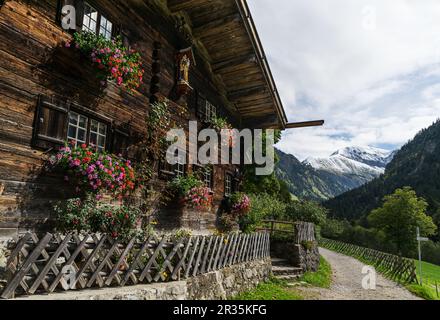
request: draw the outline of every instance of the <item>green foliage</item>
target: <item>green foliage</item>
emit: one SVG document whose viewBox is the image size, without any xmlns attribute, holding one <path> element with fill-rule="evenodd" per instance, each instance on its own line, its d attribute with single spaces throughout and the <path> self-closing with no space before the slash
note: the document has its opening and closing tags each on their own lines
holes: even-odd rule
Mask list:
<svg viewBox="0 0 440 320">
<path fill-rule="evenodd" d="M 191 174 L 188 174 L 190 175 L 178 177 L 172 180 L 169 184 L 169 190 L 173 192 L 176 195 L 182 197 L 186 197 L 186 196 L 191 190 L 195 188 L 199 188 L 203 186 L 203 182 L 200 180 L 195 176 Z"/>
<path fill-rule="evenodd" d="M 64 232 L 82 232 L 105 233 L 116 239 L 122 240 L 126 240 L 140 233 L 141 221 L 141 213 L 137 208 L 125 206 L 121 206 L 101 205 L 95 200 L 94 196 L 89 194 L 85 200 L 77 199 L 71 199 L 58 203 L 54 208 L 57 217 L 58 229 Z"/>
<path fill-rule="evenodd" d="M 417 284 L 413 284 L 411 285 L 407 285 L 406 288 L 415 295 L 416 295 L 426 300 L 439 300 L 439 298 L 436 294 L 434 289 L 426 286 L 416 285 Z"/>
<path fill-rule="evenodd" d="M 332 281 L 332 270 L 330 265 L 321 255 L 320 260 L 320 264 L 319 268 L 317 272 L 307 272 L 302 276 L 300 280 L 309 284 L 316 287 L 325 288 L 330 288 Z"/>
<path fill-rule="evenodd" d="M 422 242 L 422 248 L 423 259 L 427 261 L 435 264 L 440 265 L 440 243 L 438 242 L 428 241 L 426 242 Z M 439 271 L 439 277 L 440 275 L 440 269 Z M 438 279 L 439 281 L 440 283 L 440 279 Z"/>
<path fill-rule="evenodd" d="M 346 229 L 350 227 L 350 224 L 346 221 L 336 220 L 338 219 L 327 218 L 325 222 L 321 227 L 321 235 L 326 238 L 333 239 L 340 239 L 341 236 Z"/>
<path fill-rule="evenodd" d="M 297 221 L 310 222 L 315 224 L 319 226 L 324 224 L 326 220 L 327 216 L 327 209 L 318 204 L 314 202 L 306 201 L 293 201 L 287 205 L 285 216 L 289 221 Z"/>
<path fill-rule="evenodd" d="M 266 193 L 261 193 L 259 194 L 251 194 L 249 195 L 251 202 L 251 209 L 249 213 L 240 219 L 240 228 L 245 232 L 250 232 L 254 231 L 256 227 L 260 224 L 262 220 L 269 218 L 277 218 L 283 216 L 286 208 L 286 204 L 278 199 Z"/>
<path fill-rule="evenodd" d="M 255 169 L 259 166 L 255 165 L 246 165 L 244 172 L 245 177 L 243 187 L 243 191 L 249 194 L 253 193 L 255 194 L 266 193 L 272 196 L 276 197 L 281 200 L 289 201 L 291 197 L 287 189 L 285 184 L 281 183 L 279 179 L 276 177 L 275 172 L 270 175 L 266 175 L 258 176 L 255 173 Z M 277 130 L 275 132 L 275 145 L 281 138 L 281 132 Z M 265 155 L 266 136 L 266 132 L 264 130 L 263 135 L 263 155 Z M 275 152 L 275 163 L 278 162 L 278 158 Z"/>
<path fill-rule="evenodd" d="M 288 287 L 287 282 L 279 280 L 274 278 L 269 281 L 265 283 L 259 284 L 256 289 L 239 295 L 230 300 L 254 300 L 258 301 L 279 300 L 303 300 L 303 297 L 293 289 Z"/>
<path fill-rule="evenodd" d="M 224 129 L 232 129 L 232 125 L 230 124 L 226 118 L 224 118 L 216 116 L 211 119 L 210 120 L 210 124 L 212 128 L 218 131 L 220 131 Z"/>
<path fill-rule="evenodd" d="M 432 220 L 432 218 L 426 215 L 426 210 L 428 205 L 424 199 L 418 198 L 416 193 L 409 187 L 395 190 L 395 193 L 384 198 L 384 205 L 380 208 L 373 210 L 368 219 L 371 224 L 384 232 L 387 240 L 395 245 L 399 254 L 408 255 L 413 254 L 416 248 L 417 244 L 415 237 L 415 228 L 419 227 L 422 235 L 426 236 L 433 235 L 436 231 L 436 227 Z"/>
</svg>

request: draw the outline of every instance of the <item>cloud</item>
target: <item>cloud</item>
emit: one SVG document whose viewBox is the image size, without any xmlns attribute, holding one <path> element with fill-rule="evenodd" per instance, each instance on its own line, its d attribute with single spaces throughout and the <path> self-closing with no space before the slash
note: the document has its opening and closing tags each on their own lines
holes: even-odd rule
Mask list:
<svg viewBox="0 0 440 320">
<path fill-rule="evenodd" d="M 413 1 L 407 0 L 384 1 L 380 0 L 334 0 L 330 1 L 314 0 L 280 0 L 274 1 L 254 0 L 249 3 L 287 113 L 291 121 L 326 119 L 326 127 L 293 130 L 285 133 L 278 147 L 303 159 L 309 156 L 326 156 L 339 148 L 351 145 L 385 145 L 396 148 L 409 140 L 421 129 L 430 125 L 440 114 L 440 0 Z"/>
</svg>

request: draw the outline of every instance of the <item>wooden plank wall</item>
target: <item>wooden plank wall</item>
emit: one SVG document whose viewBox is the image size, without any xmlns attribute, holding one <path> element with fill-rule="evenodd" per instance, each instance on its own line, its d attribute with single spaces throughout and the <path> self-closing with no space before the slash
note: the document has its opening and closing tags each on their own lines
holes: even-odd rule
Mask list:
<svg viewBox="0 0 440 320">
<path fill-rule="evenodd" d="M 73 51 L 63 47 L 63 43 L 71 38 L 70 34 L 62 30 L 56 22 L 56 0 L 39 0 L 15 1 L 9 0 L 0 9 L 0 228 L 0 235 L 22 229 L 42 229 L 51 228 L 50 209 L 53 202 L 71 196 L 71 188 L 63 183 L 61 178 L 43 171 L 43 163 L 47 157 L 46 150 L 32 149 L 31 142 L 38 94 L 59 96 L 69 98 L 97 113 L 101 113 L 114 120 L 116 126 L 128 125 L 133 132 L 142 134 L 145 130 L 145 120 L 148 110 L 150 91 L 152 56 L 154 42 L 159 41 L 162 46 L 161 53 L 160 94 L 173 99 L 175 87 L 175 54 L 180 45 L 176 39 L 174 25 L 165 25 L 166 19 L 160 19 L 158 13 L 144 4 L 142 8 L 129 7 L 127 2 L 111 0 L 100 0 L 94 1 L 100 6 L 108 9 L 111 17 L 120 23 L 133 41 L 133 45 L 142 55 L 145 71 L 144 83 L 139 90 L 133 93 L 122 92 L 112 83 L 102 92 L 91 68 Z M 200 65 L 199 69 L 193 71 L 191 77 L 202 90 L 209 91 L 208 95 L 215 101 L 222 101 L 215 94 L 216 90 Z M 224 168 L 219 167 L 215 169 L 215 198 L 217 204 L 222 200 L 224 191 Z M 163 32 L 154 26 L 148 24 L 148 17 L 155 21 L 159 19 L 161 28 L 166 28 L 169 32 Z M 188 118 L 195 119 L 195 109 L 190 107 Z"/>
</svg>

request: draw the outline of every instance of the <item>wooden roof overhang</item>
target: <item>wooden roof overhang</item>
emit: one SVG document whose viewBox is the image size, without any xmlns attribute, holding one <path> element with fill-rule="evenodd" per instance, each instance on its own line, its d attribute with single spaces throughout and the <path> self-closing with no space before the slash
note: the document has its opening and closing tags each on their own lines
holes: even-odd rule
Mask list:
<svg viewBox="0 0 440 320">
<path fill-rule="evenodd" d="M 207 53 L 212 72 L 219 77 L 224 85 L 227 100 L 238 113 L 242 121 L 242 126 L 257 128 L 273 128 L 286 129 L 287 124 L 287 118 L 274 80 L 268 62 L 249 9 L 245 0 L 167 0 L 167 6 L 172 13 L 182 12 L 188 17 L 193 37 L 202 44 Z"/>
</svg>

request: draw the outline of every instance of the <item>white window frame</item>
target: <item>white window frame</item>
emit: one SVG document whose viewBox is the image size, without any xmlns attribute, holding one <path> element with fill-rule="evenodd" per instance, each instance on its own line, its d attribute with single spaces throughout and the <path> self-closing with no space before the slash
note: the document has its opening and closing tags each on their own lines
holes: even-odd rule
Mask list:
<svg viewBox="0 0 440 320">
<path fill-rule="evenodd" d="M 81 113 L 74 111 L 70 111 L 68 114 L 67 140 L 70 141 L 75 140 L 75 146 L 82 144 L 87 144 L 93 147 L 97 148 L 97 150 L 101 152 L 106 150 L 106 145 L 108 136 L 108 125 L 103 122 L 87 116 Z M 78 140 L 78 134 L 80 130 L 84 131 L 84 136 L 85 140 Z M 96 139 L 97 145 L 91 143 L 91 134 L 96 134 L 97 141 Z M 85 127 L 80 127 L 80 118 L 85 119 Z M 92 122 L 96 122 L 97 126 L 97 131 L 92 130 Z M 70 136 L 70 130 L 72 127 L 75 128 L 75 136 Z M 73 116 L 77 117 L 76 123 L 71 123 L 71 117 Z M 99 145 L 99 137 L 103 137 L 104 141 L 103 145 Z M 104 128 L 103 131 L 99 129 Z"/>
<path fill-rule="evenodd" d="M 93 33 L 97 35 L 103 35 L 106 39 L 110 40 L 112 37 L 114 24 L 110 20 L 99 11 L 89 4 L 90 3 L 85 2 L 84 5 L 85 10 L 84 12 L 82 30 L 84 31 Z M 89 14 L 85 13 L 88 8 L 93 13 Z M 94 25 L 94 29 L 90 27 L 93 20 Z M 92 15 L 96 12 L 96 16 L 94 19 Z"/>
<path fill-rule="evenodd" d="M 217 109 L 210 101 L 206 100 L 205 107 L 205 121 L 209 122 L 217 116 Z"/>
<path fill-rule="evenodd" d="M 225 175 L 225 196 L 231 196 L 232 194 L 232 188 L 233 178 L 231 174 L 227 173 Z"/>
</svg>

